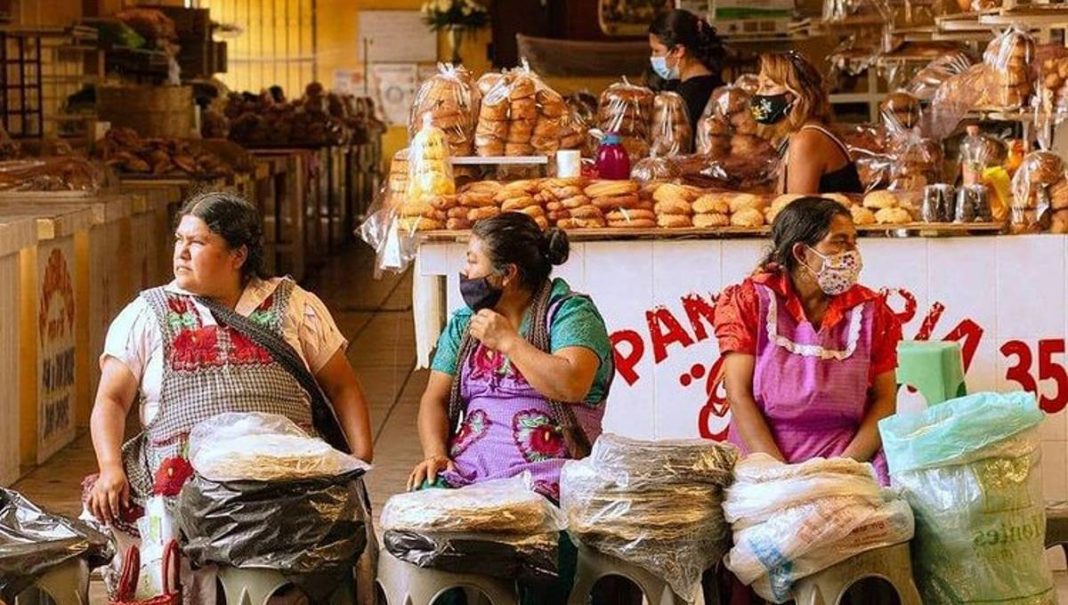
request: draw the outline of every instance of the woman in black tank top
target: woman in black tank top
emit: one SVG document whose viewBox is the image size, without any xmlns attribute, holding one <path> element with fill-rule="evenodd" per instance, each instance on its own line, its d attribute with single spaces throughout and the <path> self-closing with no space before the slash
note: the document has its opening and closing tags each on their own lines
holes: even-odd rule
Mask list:
<svg viewBox="0 0 1068 605">
<path fill-rule="evenodd" d="M 782 192 L 794 194 L 845 193 L 863 193 L 863 188 L 855 165 L 852 161 L 845 146 L 828 128 L 831 116 L 830 103 L 820 72 L 800 55 L 794 52 L 761 55 L 760 87 L 751 100 L 751 108 L 757 121 L 772 129 L 783 141 L 779 152 L 783 160 Z"/>
</svg>

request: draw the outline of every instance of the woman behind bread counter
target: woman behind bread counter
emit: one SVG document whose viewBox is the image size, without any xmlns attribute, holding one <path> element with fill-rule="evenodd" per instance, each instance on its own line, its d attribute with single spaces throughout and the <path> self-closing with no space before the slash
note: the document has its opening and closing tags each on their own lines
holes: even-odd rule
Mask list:
<svg viewBox="0 0 1068 605">
<path fill-rule="evenodd" d="M 728 438 L 746 453 L 761 452 L 791 464 L 817 457 L 847 457 L 874 464 L 880 482 L 888 485 L 888 475 L 876 423 L 895 412 L 897 345 L 901 338 L 901 325 L 881 295 L 856 283 L 863 265 L 850 212 L 837 202 L 817 197 L 806 197 L 789 204 L 777 217 L 772 228 L 773 248 L 756 273 L 739 285 L 726 289 L 716 304 L 715 325 L 721 353 L 726 356 L 724 370 L 727 397 L 733 413 Z"/>
<path fill-rule="evenodd" d="M 714 27 L 703 19 L 686 10 L 677 9 L 661 14 L 649 27 L 649 42 L 652 52 L 650 63 L 653 71 L 668 84 L 665 89 L 672 90 L 681 96 L 685 102 L 692 133 L 697 133 L 697 124 L 714 89 L 724 85 L 721 74 L 726 51 Z M 687 153 L 693 150 L 682 150 Z"/>
<path fill-rule="evenodd" d="M 796 52 L 762 54 L 758 91 L 751 99 L 751 109 L 757 122 L 771 128 L 784 141 L 779 151 L 783 161 L 783 175 L 782 192 L 793 194 L 845 193 L 863 193 L 864 189 L 855 166 L 846 147 L 829 129 L 831 118 L 830 103 L 823 79 L 818 70 Z"/>
</svg>

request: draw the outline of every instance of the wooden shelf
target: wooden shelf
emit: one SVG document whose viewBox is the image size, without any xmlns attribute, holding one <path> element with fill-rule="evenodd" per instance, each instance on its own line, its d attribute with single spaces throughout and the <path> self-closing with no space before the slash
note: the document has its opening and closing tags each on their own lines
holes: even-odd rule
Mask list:
<svg viewBox="0 0 1068 605">
<path fill-rule="evenodd" d="M 450 157 L 450 163 L 454 165 L 476 166 L 485 165 L 547 165 L 549 160 L 548 156 L 500 156 L 492 157 L 470 156 Z"/>
</svg>

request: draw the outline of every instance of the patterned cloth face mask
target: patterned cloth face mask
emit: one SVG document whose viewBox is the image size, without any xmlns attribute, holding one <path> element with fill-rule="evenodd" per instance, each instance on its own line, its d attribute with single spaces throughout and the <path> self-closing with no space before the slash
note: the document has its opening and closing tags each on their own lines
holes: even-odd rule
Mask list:
<svg viewBox="0 0 1068 605">
<path fill-rule="evenodd" d="M 822 259 L 822 267 L 817 271 L 805 265 L 814 275 L 822 291 L 829 296 L 834 296 L 844 293 L 857 284 L 863 265 L 862 258 L 858 250 L 852 250 L 833 255 L 824 255 L 809 246 L 810 250 Z"/>
</svg>

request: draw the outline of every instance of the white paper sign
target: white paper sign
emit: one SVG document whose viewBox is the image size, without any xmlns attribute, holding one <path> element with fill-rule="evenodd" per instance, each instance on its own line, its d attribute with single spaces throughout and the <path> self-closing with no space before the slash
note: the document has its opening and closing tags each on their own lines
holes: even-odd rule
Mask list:
<svg viewBox="0 0 1068 605">
<path fill-rule="evenodd" d="M 377 105 L 381 107 L 386 122 L 390 125 L 402 125 L 407 124 L 411 107 L 413 103 L 418 83 L 417 74 L 417 66 L 413 64 L 379 64 L 372 65 L 372 74 L 377 100 Z"/>
<path fill-rule="evenodd" d="M 437 60 L 437 35 L 423 22 L 421 13 L 417 11 L 385 10 L 387 11 L 360 11 L 358 15 L 359 31 L 358 43 L 361 50 L 365 47 L 363 41 L 367 40 L 367 61 L 371 63 L 384 62 L 404 63 L 433 62 Z"/>
</svg>

